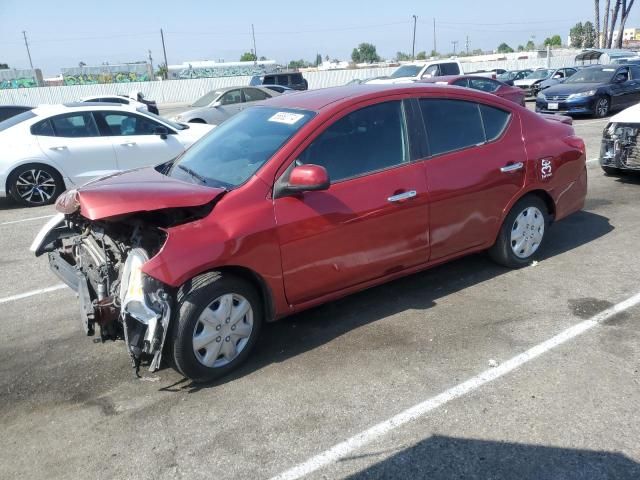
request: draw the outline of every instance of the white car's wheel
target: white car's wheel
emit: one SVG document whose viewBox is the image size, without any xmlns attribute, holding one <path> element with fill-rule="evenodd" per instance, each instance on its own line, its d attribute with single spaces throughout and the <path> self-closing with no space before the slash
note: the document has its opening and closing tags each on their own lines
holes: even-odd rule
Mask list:
<svg viewBox="0 0 640 480">
<path fill-rule="evenodd" d="M 64 183 L 59 173 L 51 167 L 39 164 L 30 164 L 19 167 L 10 174 L 8 182 L 8 189 L 12 197 L 19 203 L 27 207 L 32 207 L 52 204 L 65 189 Z"/>
</svg>

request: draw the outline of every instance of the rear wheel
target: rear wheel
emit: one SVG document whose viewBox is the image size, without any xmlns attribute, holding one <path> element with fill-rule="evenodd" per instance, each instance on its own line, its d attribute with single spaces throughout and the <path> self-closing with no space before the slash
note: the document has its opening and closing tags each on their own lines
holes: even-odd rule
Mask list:
<svg viewBox="0 0 640 480">
<path fill-rule="evenodd" d="M 249 355 L 258 337 L 263 319 L 263 310 L 260 298 L 253 286 L 238 277 L 213 272 L 196 278 L 189 287 L 179 294 L 177 315 L 174 321 L 172 344 L 172 355 L 175 366 L 178 371 L 195 382 L 209 382 L 227 374 L 243 363 Z"/>
<path fill-rule="evenodd" d="M 65 186 L 61 175 L 53 168 L 45 165 L 37 164 L 31 164 L 18 167 L 9 177 L 8 184 L 8 189 L 11 196 L 20 204 L 27 207 L 32 207 L 46 205 L 53 203 L 64 190 Z"/>
<path fill-rule="evenodd" d="M 534 195 L 527 195 L 516 203 L 507 216 L 501 228 L 496 243 L 490 248 L 489 253 L 493 260 L 502 265 L 512 268 L 519 268 L 529 264 L 540 247 L 543 241 L 549 221 L 546 204 L 538 197 Z"/>
</svg>

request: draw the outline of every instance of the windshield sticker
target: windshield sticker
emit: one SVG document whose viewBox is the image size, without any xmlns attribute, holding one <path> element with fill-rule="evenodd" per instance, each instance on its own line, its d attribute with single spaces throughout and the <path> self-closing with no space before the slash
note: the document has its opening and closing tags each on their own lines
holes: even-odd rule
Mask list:
<svg viewBox="0 0 640 480">
<path fill-rule="evenodd" d="M 281 123 L 289 125 L 293 125 L 303 118 L 304 118 L 304 114 L 300 114 L 285 112 L 278 112 L 268 119 L 268 121 L 273 122 Z"/>
</svg>

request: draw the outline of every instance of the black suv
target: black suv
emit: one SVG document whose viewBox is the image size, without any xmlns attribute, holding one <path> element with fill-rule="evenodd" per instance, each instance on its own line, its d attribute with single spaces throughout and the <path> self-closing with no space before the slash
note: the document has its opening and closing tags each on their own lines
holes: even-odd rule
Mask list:
<svg viewBox="0 0 640 480">
<path fill-rule="evenodd" d="M 297 90 L 308 90 L 308 84 L 307 80 L 303 78 L 302 74 L 298 72 L 282 72 L 278 73 L 273 73 L 260 76 L 253 76 L 250 82 L 250 86 L 273 85 L 285 86 Z"/>
</svg>

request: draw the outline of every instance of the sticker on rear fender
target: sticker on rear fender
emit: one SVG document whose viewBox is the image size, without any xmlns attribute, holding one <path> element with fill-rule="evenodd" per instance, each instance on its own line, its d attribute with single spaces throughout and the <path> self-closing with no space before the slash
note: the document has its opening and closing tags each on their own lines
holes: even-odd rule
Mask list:
<svg viewBox="0 0 640 480">
<path fill-rule="evenodd" d="M 287 112 L 278 112 L 268 119 L 268 121 L 273 122 L 281 123 L 289 125 L 293 125 L 305 116 L 303 114 L 299 114 Z"/>
<path fill-rule="evenodd" d="M 540 172 L 542 181 L 543 180 L 551 177 L 553 173 L 552 170 L 552 163 L 551 159 L 542 159 L 541 161 Z"/>
</svg>

